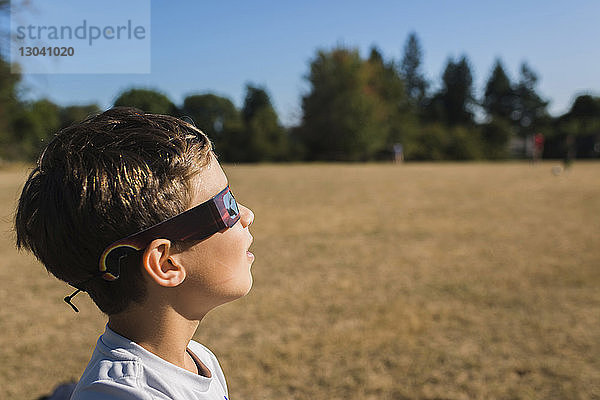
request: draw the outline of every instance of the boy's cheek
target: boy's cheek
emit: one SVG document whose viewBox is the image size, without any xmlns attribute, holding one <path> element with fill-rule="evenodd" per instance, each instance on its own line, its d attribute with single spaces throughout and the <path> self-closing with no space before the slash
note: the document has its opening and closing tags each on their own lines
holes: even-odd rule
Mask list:
<svg viewBox="0 0 600 400">
<path fill-rule="evenodd" d="M 236 226 L 213 236 L 191 248 L 189 253 L 184 256 L 184 263 L 188 269 L 188 284 L 195 287 L 192 292 L 199 296 L 203 294 L 216 299 L 221 298 L 227 301 L 244 296 L 250 289 L 252 285 L 252 277 L 250 271 L 251 261 L 247 255 L 246 250 L 250 242 L 248 233 L 241 227 Z"/>
</svg>

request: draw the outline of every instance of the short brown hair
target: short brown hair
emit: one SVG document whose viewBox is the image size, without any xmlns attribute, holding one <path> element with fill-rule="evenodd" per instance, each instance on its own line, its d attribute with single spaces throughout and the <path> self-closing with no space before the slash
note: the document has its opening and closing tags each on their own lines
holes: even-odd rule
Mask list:
<svg viewBox="0 0 600 400">
<path fill-rule="evenodd" d="M 113 242 L 185 211 L 191 203 L 191 178 L 199 172 L 200 168 L 209 163 L 212 144 L 206 135 L 192 125 L 177 118 L 165 115 L 147 114 L 135 108 L 116 107 L 59 131 L 46 147 L 26 182 L 19 200 L 15 221 L 18 248 L 29 249 L 44 264 L 47 270 L 58 278 L 87 292 L 101 310 L 108 315 L 124 311 L 131 301 L 141 301 L 145 295 L 145 286 L 141 274 L 140 257 L 131 257 L 120 278 L 113 282 L 91 278 L 97 273 L 99 258 L 104 248 Z"/>
</svg>

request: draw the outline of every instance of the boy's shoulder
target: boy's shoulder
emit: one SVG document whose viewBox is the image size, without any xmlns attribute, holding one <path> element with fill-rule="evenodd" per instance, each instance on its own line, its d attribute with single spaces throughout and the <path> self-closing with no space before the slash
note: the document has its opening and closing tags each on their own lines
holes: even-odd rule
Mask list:
<svg viewBox="0 0 600 400">
<path fill-rule="evenodd" d="M 91 358 L 73 394 L 72 400 L 116 399 L 226 399 L 228 395 L 225 378 L 217 359 L 211 351 L 200 343 L 191 340 L 188 347 L 211 372 L 210 378 L 191 373 L 164 360 L 131 341 L 115 333 L 108 326 L 98 341 Z"/>
</svg>

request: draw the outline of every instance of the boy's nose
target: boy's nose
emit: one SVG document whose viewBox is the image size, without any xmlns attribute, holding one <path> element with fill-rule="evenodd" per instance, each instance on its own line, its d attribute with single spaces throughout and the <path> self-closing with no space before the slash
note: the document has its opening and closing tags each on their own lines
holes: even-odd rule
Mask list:
<svg viewBox="0 0 600 400">
<path fill-rule="evenodd" d="M 253 211 L 248 208 L 238 203 L 238 204 L 240 211 L 240 220 L 243 226 L 243 227 L 247 227 L 251 225 L 253 222 L 255 217 Z"/>
</svg>

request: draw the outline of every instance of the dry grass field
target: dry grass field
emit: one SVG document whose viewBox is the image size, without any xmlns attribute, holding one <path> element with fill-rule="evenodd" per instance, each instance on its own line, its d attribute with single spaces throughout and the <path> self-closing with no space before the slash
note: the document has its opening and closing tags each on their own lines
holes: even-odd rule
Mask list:
<svg viewBox="0 0 600 400">
<path fill-rule="evenodd" d="M 238 200 L 254 210 L 254 288 L 247 297 L 214 310 L 201 324 L 195 338 L 216 352 L 227 375 L 231 399 L 600 399 L 600 163 L 576 163 L 570 171 L 559 176 L 551 175 L 552 162 L 532 166 L 527 163 L 467 164 L 345 164 L 224 166 Z M 82 311 L 76 315 L 62 300 L 72 289 L 49 276 L 31 256 L 15 252 L 10 230 L 13 207 L 26 174 L 25 168 L 5 167 L 0 173 L 0 263 L 0 399 L 35 399 L 60 382 L 78 379 L 106 322 L 84 294 L 74 300 Z"/>
</svg>

